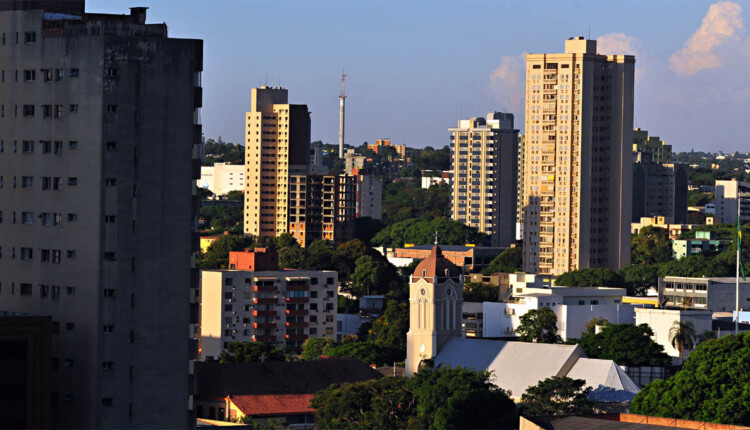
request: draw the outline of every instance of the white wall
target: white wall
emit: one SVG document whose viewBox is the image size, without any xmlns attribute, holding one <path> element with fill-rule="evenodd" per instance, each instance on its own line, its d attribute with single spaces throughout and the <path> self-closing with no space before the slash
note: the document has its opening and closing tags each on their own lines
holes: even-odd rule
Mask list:
<svg viewBox="0 0 750 430">
<path fill-rule="evenodd" d="M 685 311 L 681 310 L 642 308 L 636 309 L 636 324 L 639 325 L 644 323 L 649 325 L 654 333 L 653 339 L 657 343 L 663 346 L 666 353 L 670 356 L 674 358 L 674 362 L 679 362 L 679 352 L 671 344 L 669 332 L 675 321 L 682 321 L 689 320 L 694 324 L 695 334 L 699 336 L 712 328 L 712 313 L 708 311 L 694 310 L 689 310 Z"/>
</svg>

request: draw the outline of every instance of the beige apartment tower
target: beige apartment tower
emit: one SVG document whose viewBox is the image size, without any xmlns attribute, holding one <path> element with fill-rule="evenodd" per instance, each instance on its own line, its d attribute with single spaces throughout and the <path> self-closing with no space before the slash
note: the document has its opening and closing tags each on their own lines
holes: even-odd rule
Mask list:
<svg viewBox="0 0 750 430">
<path fill-rule="evenodd" d="M 192 407 L 192 361 L 197 353 L 197 270 L 192 266 L 197 244 L 196 220 L 199 201 L 194 184 L 200 173 L 202 41 L 168 38 L 166 23 L 146 24 L 146 8 L 132 8 L 130 15 L 85 14 L 83 1 L 22 1 L 0 2 L 0 251 L 0 311 L 52 316 L 51 355 L 49 378 L 50 427 L 55 428 L 194 428 L 196 422 Z"/>
<path fill-rule="evenodd" d="M 452 176 L 451 215 L 453 219 L 489 235 L 492 247 L 509 247 L 515 240 L 517 201 L 518 161 L 518 130 L 514 129 L 513 114 L 498 112 L 488 113 L 486 118 L 478 117 L 467 120 L 459 120 L 458 127 L 449 129 L 451 133 L 451 162 Z"/>
<path fill-rule="evenodd" d="M 557 275 L 582 268 L 607 267 L 616 270 L 630 262 L 630 227 L 632 191 L 633 98 L 635 57 L 627 55 L 599 55 L 596 51 L 596 41 L 575 37 L 565 41 L 565 54 L 528 54 L 526 61 L 526 123 L 524 165 L 523 227 L 524 272 Z"/>
<path fill-rule="evenodd" d="M 288 103 L 288 91 L 282 87 L 263 87 L 253 88 L 251 94 L 251 112 L 246 112 L 245 177 L 245 188 L 244 233 L 256 236 L 266 236 L 275 237 L 288 231 L 289 181 L 291 174 L 306 174 L 309 166 L 310 136 L 310 115 L 306 105 L 293 105 Z"/>
</svg>

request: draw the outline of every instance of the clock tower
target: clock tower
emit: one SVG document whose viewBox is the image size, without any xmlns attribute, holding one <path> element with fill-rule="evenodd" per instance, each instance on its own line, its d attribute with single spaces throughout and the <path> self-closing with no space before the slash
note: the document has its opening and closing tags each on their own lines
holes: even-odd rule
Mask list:
<svg viewBox="0 0 750 430">
<path fill-rule="evenodd" d="M 407 336 L 407 355 L 405 363 L 405 374 L 410 377 L 419 370 L 420 364 L 435 357 L 450 337 L 461 337 L 463 290 L 463 277 L 460 270 L 451 261 L 444 257 L 437 241 L 430 255 L 419 264 L 410 278 L 409 296 L 410 308 L 410 324 Z"/>
</svg>

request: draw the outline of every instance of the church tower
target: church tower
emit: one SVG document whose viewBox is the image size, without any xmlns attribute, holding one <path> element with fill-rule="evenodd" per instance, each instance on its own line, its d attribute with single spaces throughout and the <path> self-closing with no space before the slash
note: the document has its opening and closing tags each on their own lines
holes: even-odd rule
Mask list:
<svg viewBox="0 0 750 430">
<path fill-rule="evenodd" d="M 420 262 L 410 279 L 409 295 L 410 307 L 410 326 L 407 335 L 407 355 L 405 365 L 406 376 L 411 376 L 419 370 L 422 361 L 434 359 L 450 337 L 461 337 L 463 290 L 463 277 L 460 270 L 449 260 L 443 256 L 436 242 L 429 257 Z"/>
</svg>

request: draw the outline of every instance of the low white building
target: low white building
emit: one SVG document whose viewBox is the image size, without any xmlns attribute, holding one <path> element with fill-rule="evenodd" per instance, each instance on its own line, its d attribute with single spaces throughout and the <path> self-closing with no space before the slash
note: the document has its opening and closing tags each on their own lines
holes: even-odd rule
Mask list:
<svg viewBox="0 0 750 430">
<path fill-rule="evenodd" d="M 434 185 L 444 184 L 451 185 L 452 181 L 450 176 L 445 177 L 441 176 L 422 176 L 421 181 L 421 188 L 428 189 Z"/>
<path fill-rule="evenodd" d="M 244 164 L 236 165 L 225 163 L 215 163 L 214 166 L 201 166 L 201 179 L 197 180 L 197 187 L 207 189 L 218 196 L 226 194 L 232 191 L 243 191 L 245 187 L 245 179 Z"/>
<path fill-rule="evenodd" d="M 653 340 L 657 343 L 663 346 L 666 353 L 673 358 L 674 363 L 679 363 L 679 351 L 673 347 L 671 341 L 670 331 L 676 321 L 689 321 L 693 323 L 696 338 L 708 331 L 712 330 L 712 312 L 704 310 L 666 309 L 644 308 L 637 308 L 635 314 L 635 325 L 648 324 L 654 333 Z"/>
</svg>

